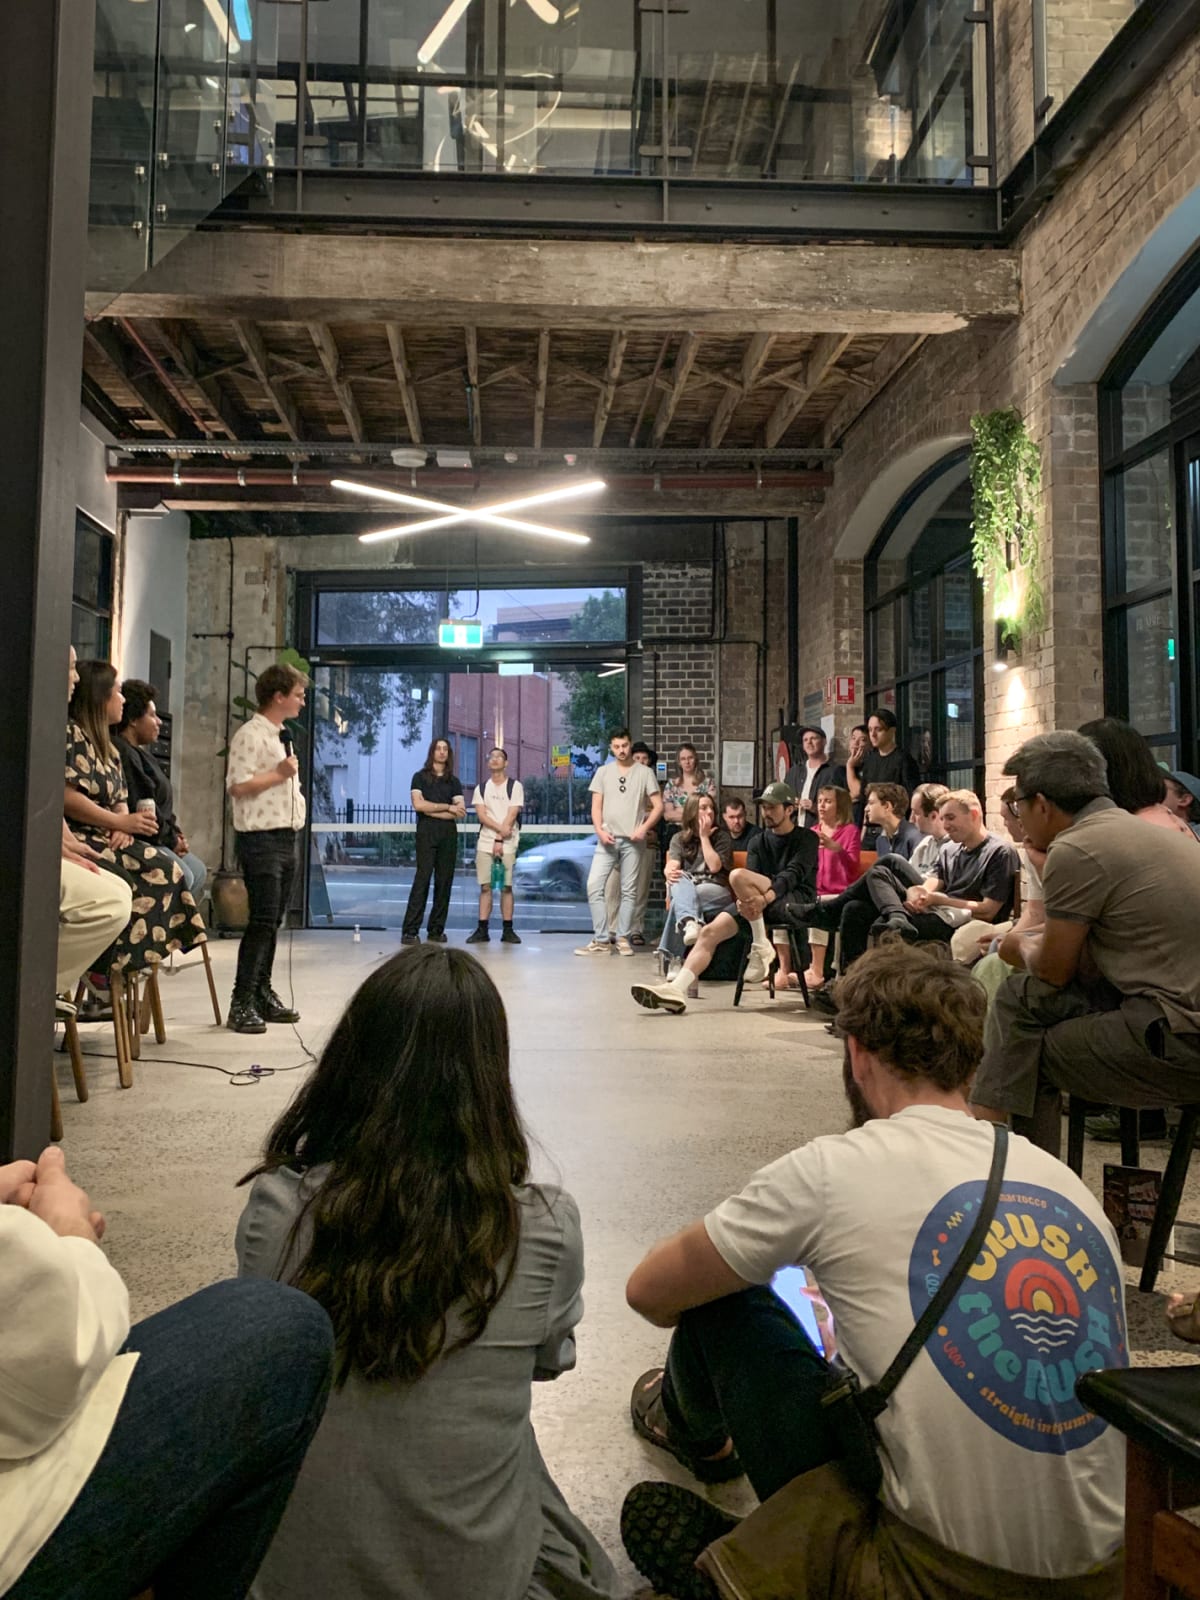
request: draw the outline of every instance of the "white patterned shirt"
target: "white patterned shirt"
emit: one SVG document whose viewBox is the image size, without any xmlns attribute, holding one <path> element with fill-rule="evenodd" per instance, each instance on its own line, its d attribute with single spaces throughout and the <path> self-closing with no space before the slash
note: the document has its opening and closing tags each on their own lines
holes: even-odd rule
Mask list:
<svg viewBox="0 0 1200 1600">
<path fill-rule="evenodd" d="M 235 831 L 250 832 L 287 828 L 298 830 L 305 826 L 306 804 L 298 776 L 249 797 L 230 796 Z M 236 731 L 231 742 L 226 783 L 227 791 L 261 773 L 275 769 L 286 755 L 279 729 L 264 714 L 256 713 Z"/>
</svg>

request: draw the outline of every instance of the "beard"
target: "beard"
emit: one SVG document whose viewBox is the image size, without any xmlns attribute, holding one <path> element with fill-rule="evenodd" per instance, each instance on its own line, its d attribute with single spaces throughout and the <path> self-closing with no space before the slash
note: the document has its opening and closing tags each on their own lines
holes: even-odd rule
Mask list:
<svg viewBox="0 0 1200 1600">
<path fill-rule="evenodd" d="M 844 1045 L 843 1074 L 843 1086 L 851 1117 L 851 1128 L 858 1129 L 874 1118 L 875 1114 L 868 1104 L 853 1076 L 848 1046 Z"/>
</svg>

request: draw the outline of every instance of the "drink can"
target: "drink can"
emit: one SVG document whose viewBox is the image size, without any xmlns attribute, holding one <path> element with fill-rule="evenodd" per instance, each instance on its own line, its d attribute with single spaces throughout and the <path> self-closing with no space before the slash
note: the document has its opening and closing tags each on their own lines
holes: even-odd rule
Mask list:
<svg viewBox="0 0 1200 1600">
<path fill-rule="evenodd" d="M 138 801 L 136 805 L 136 811 L 139 813 L 144 813 L 156 818 L 157 814 L 156 803 L 152 798 L 146 798 Z"/>
</svg>

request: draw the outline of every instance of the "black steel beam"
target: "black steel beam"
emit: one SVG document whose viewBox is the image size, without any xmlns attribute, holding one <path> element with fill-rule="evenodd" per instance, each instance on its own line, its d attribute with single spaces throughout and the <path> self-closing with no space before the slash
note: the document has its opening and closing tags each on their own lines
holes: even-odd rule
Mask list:
<svg viewBox="0 0 1200 1600">
<path fill-rule="evenodd" d="M 0 301 L 7 317 L 4 382 L 0 387 L 0 430 L 6 442 L 5 494 L 0 502 L 0 531 L 4 552 L 4 627 L 0 631 L 0 679 L 6 687 L 6 710 L 0 721 L 0 754 L 5 816 L 0 845 L 0 1161 L 36 1155 L 47 1142 L 63 807 L 63 766 L 85 273 L 94 24 L 94 0 L 41 0 L 0 7 L 0 148 L 9 152 L 0 181 Z"/>
<path fill-rule="evenodd" d="M 250 175 L 203 225 L 209 229 L 246 223 L 357 228 L 367 224 L 396 231 L 513 234 L 558 237 L 609 235 L 672 238 L 740 238 L 920 240 L 958 244 L 999 244 L 998 204 L 993 190 L 965 185 L 902 185 L 716 181 L 671 178 L 669 222 L 664 220 L 664 186 L 655 178 L 404 172 L 306 169 L 300 184 L 294 171 L 276 169 L 269 180 Z"/>
</svg>

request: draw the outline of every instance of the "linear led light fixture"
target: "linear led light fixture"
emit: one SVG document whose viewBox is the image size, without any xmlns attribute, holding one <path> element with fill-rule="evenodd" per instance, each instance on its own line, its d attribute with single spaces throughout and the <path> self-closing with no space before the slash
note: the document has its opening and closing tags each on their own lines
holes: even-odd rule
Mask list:
<svg viewBox="0 0 1200 1600">
<path fill-rule="evenodd" d="M 417 51 L 417 62 L 422 65 L 430 64 L 471 4 L 471 0 L 451 0 L 445 10 Z M 527 5 L 542 22 L 552 25 L 559 21 L 560 11 L 550 0 L 526 0 Z"/>
<path fill-rule="evenodd" d="M 625 664 L 610 667 L 608 670 L 600 671 L 595 675 L 599 678 L 604 678 L 626 672 L 627 668 Z"/>
<path fill-rule="evenodd" d="M 503 513 L 528 507 L 602 491 L 606 486 L 603 480 L 590 480 L 483 508 L 464 510 L 445 503 L 343 479 L 332 479 L 331 486 L 344 491 L 443 514 L 423 521 L 361 535 L 360 542 L 372 543 L 471 521 L 480 521 L 492 526 L 577 544 L 590 543 L 588 536 L 510 517 Z"/>
</svg>

